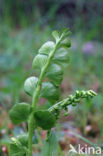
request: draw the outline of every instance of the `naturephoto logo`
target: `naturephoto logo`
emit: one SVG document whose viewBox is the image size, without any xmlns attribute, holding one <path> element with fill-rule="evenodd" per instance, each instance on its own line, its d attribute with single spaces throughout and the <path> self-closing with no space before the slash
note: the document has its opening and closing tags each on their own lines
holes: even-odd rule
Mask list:
<svg viewBox="0 0 103 156">
<path fill-rule="evenodd" d="M 93 154 L 99 155 L 102 154 L 102 151 L 100 147 L 95 147 L 97 148 L 93 147 L 88 147 L 87 145 L 81 146 L 79 143 L 76 149 L 71 143 L 70 146 L 69 154 L 72 153 L 79 154 L 83 154 L 92 155 L 90 154 L 94 155 Z"/>
</svg>

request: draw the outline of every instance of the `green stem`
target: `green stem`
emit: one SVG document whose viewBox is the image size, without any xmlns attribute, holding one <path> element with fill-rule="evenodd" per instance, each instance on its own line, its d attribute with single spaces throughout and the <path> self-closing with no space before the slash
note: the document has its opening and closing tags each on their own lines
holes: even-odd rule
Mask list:
<svg viewBox="0 0 103 156">
<path fill-rule="evenodd" d="M 64 154 L 59 144 L 58 143 L 58 148 L 60 156 L 64 156 Z"/>
<path fill-rule="evenodd" d="M 28 144 L 29 152 L 29 156 L 32 156 L 32 142 L 33 132 L 36 126 L 35 123 L 34 116 L 33 115 L 36 110 L 37 105 L 39 97 L 39 95 L 41 87 L 42 82 L 44 78 L 46 72 L 48 68 L 53 57 L 58 45 L 60 41 L 57 43 L 56 44 L 53 50 L 50 54 L 48 58 L 47 62 L 41 72 L 37 85 L 36 89 L 33 95 L 32 101 L 32 105 L 33 111 L 29 119 L 28 125 L 29 135 Z"/>
</svg>

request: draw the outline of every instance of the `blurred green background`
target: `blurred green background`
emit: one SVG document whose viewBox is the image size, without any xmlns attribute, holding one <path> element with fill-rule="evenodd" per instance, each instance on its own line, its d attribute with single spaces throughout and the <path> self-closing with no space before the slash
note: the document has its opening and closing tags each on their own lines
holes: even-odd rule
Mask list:
<svg viewBox="0 0 103 156">
<path fill-rule="evenodd" d="M 9 137 L 24 132 L 26 125 L 13 126 L 8 117 L 8 112 L 12 105 L 20 101 L 30 101 L 30 99 L 25 95 L 23 87 L 24 80 L 29 76 L 33 74 L 32 65 L 32 61 L 38 49 L 44 42 L 51 39 L 51 32 L 56 29 L 59 30 L 64 27 L 70 28 L 72 32 L 71 38 L 72 46 L 69 51 L 70 51 L 70 66 L 66 69 L 63 82 L 61 88 L 62 96 L 64 97 L 69 94 L 74 92 L 76 90 L 85 89 L 92 89 L 99 94 L 91 101 L 86 101 L 80 104 L 74 109 L 70 108 L 70 112 L 69 116 L 65 120 L 62 116 L 59 124 L 58 122 L 58 127 L 61 129 L 58 135 L 58 139 L 62 148 L 64 152 L 67 150 L 67 139 L 65 142 L 65 134 L 70 143 L 74 140 L 74 146 L 78 140 L 78 139 L 73 136 L 72 139 L 67 132 L 75 130 L 93 142 L 98 144 L 103 147 L 103 83 L 103 16 L 103 0 L 45 0 L 1 0 L 0 3 L 0 147 L 0 156 L 4 156 L 8 155 L 7 147 L 8 143 Z M 37 147 L 37 153 L 34 152 L 34 156 L 39 156 L 41 147 Z M 65 147 L 64 149 L 62 145 L 64 143 Z M 63 132 L 66 128 L 66 133 Z"/>
</svg>

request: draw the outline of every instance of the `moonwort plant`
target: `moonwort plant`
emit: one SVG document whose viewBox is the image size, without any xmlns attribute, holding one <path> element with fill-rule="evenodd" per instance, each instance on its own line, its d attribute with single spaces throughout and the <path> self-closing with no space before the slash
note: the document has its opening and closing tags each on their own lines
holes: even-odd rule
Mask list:
<svg viewBox="0 0 103 156">
<path fill-rule="evenodd" d="M 10 147 L 10 156 L 32 156 L 32 151 L 33 139 L 34 131 L 37 127 L 41 127 L 42 129 L 47 130 L 47 138 L 44 144 L 42 152 L 42 156 L 57 156 L 58 154 L 58 147 L 56 138 L 55 134 L 51 129 L 53 126 L 54 128 L 56 124 L 58 119 L 59 119 L 60 113 L 63 109 L 65 110 L 65 114 L 63 115 L 68 115 L 68 108 L 66 108 L 70 105 L 74 106 L 79 102 L 81 98 L 91 98 L 93 97 L 97 94 L 91 90 L 87 91 L 76 91 L 74 95 L 70 95 L 65 99 L 59 102 L 56 102 L 59 100 L 60 94 L 60 85 L 62 81 L 63 77 L 63 71 L 66 65 L 68 64 L 69 60 L 69 55 L 68 48 L 70 48 L 71 44 L 69 36 L 70 36 L 70 31 L 67 29 L 63 29 L 61 33 L 55 30 L 52 34 L 55 40 L 53 43 L 53 41 L 49 41 L 43 44 L 39 50 L 37 55 L 35 57 L 32 64 L 33 68 L 38 75 L 38 77 L 33 76 L 28 78 L 27 79 L 24 84 L 24 89 L 26 93 L 32 97 L 32 104 L 24 103 L 26 102 L 15 104 L 10 111 L 9 116 L 10 114 L 10 118 L 15 125 L 19 124 L 23 122 L 28 121 L 28 133 L 26 134 L 21 135 L 15 138 L 11 138 Z M 46 99 L 48 104 L 47 105 L 46 109 L 41 110 L 40 105 L 38 108 L 38 100 L 42 97 Z"/>
</svg>

